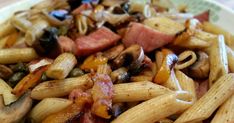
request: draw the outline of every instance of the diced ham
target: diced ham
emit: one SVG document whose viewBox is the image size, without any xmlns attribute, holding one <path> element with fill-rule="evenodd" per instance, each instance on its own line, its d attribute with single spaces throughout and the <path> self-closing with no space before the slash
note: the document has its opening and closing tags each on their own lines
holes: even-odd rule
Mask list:
<svg viewBox="0 0 234 123">
<path fill-rule="evenodd" d="M 193 17 L 198 20 L 202 23 L 208 21 L 209 21 L 209 19 L 210 11 L 208 10 L 204 12 Z"/>
<path fill-rule="evenodd" d="M 144 25 L 139 23 L 132 22 L 131 24 L 130 22 L 130 26 L 127 30 L 123 39 L 123 42 L 127 47 L 133 44 L 138 44 L 142 46 L 145 52 L 150 52 L 157 48 L 161 47 L 173 41 L 175 37 L 174 35 L 169 35 L 158 31 Z"/>
<path fill-rule="evenodd" d="M 60 50 L 61 53 L 66 52 L 75 52 L 76 51 L 76 47 L 74 41 L 68 37 L 64 36 L 59 36 L 58 41 L 59 46 Z"/>
<path fill-rule="evenodd" d="M 87 36 L 84 36 L 79 38 L 75 40 L 77 50 L 76 51 L 76 55 L 81 56 L 85 56 L 89 55 L 93 53 L 95 53 L 111 46 L 115 44 L 121 37 L 113 32 L 107 28 L 106 27 L 102 27 L 96 31 L 92 33 Z"/>
<path fill-rule="evenodd" d="M 94 80 L 94 84 L 92 90 L 92 97 L 94 102 L 91 109 L 92 113 L 98 116 L 103 118 L 108 119 L 112 116 L 109 115 L 109 111 L 110 111 L 112 106 L 113 88 L 113 84 L 109 75 L 103 74 L 96 74 L 92 79 Z"/>
</svg>

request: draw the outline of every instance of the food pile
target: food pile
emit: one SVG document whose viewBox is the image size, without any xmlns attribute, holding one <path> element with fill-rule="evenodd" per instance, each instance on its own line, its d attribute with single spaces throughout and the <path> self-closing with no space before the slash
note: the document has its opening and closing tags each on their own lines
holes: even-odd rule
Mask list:
<svg viewBox="0 0 234 123">
<path fill-rule="evenodd" d="M 8 21 L 1 25 L 0 34 L 0 123 L 7 123 L 29 122 L 36 123 L 153 123 L 200 123 L 204 122 L 221 123 L 229 123 L 234 122 L 234 73 L 234 42 L 234 35 L 209 22 L 209 10 L 197 15 L 189 13 L 185 4 L 177 7 L 169 0 L 45 0 L 28 10 L 16 12 Z"/>
</svg>

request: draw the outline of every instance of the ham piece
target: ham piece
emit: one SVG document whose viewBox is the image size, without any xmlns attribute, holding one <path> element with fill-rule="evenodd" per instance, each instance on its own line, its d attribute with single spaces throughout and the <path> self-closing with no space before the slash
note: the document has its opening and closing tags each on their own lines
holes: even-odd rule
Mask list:
<svg viewBox="0 0 234 123">
<path fill-rule="evenodd" d="M 201 23 L 209 21 L 209 19 L 210 11 L 208 10 L 195 16 L 193 17 L 196 19 L 200 21 Z"/>
<path fill-rule="evenodd" d="M 124 45 L 128 47 L 129 46 L 133 44 L 138 44 L 143 47 L 144 51 L 146 52 L 150 52 L 157 48 L 161 47 L 173 41 L 175 37 L 175 35 L 172 35 L 166 34 L 162 32 L 155 30 L 140 23 L 133 22 L 131 23 L 130 23 L 129 27 L 126 32 L 124 36 L 123 41 Z"/>
<path fill-rule="evenodd" d="M 117 43 L 117 42 L 121 37 L 113 32 L 109 29 L 105 27 L 101 27 L 96 31 L 92 33 L 87 36 L 79 37 L 81 38 L 76 39 L 75 44 L 76 42 L 76 49 L 77 49 L 75 54 L 78 56 L 86 56 L 91 54 L 105 49 Z"/>
</svg>

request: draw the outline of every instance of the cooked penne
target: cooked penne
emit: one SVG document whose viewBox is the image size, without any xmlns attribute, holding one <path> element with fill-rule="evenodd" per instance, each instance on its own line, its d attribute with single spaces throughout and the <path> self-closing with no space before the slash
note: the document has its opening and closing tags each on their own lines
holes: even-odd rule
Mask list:
<svg viewBox="0 0 234 123">
<path fill-rule="evenodd" d="M 173 20 L 169 18 L 163 17 L 154 17 L 146 19 L 143 23 L 148 26 L 152 28 L 166 33 L 167 34 L 173 34 L 173 35 L 178 33 L 179 32 L 183 31 L 185 29 L 184 25 Z M 170 26 L 172 28 L 167 28 Z"/>
<path fill-rule="evenodd" d="M 176 43 L 173 45 L 177 46 L 190 49 L 202 49 L 206 48 L 210 46 L 210 43 L 201 39 L 200 39 L 196 37 L 189 37 L 191 38 L 186 41 L 180 42 L 181 43 Z"/>
<path fill-rule="evenodd" d="M 231 98 L 230 98 L 221 106 L 212 120 L 211 123 L 231 123 L 231 121 L 234 121 L 234 96 L 233 94 Z"/>
<path fill-rule="evenodd" d="M 190 66 L 194 63 L 196 62 L 197 58 L 196 54 L 192 51 L 185 51 L 178 56 L 178 61 L 175 66 L 175 69 L 180 69 L 178 70 L 186 68 Z"/>
<path fill-rule="evenodd" d="M 31 27 L 32 25 L 32 23 L 26 19 L 26 17 L 28 13 L 26 12 L 22 12 L 18 14 L 17 14 L 11 18 L 11 24 L 15 26 L 14 27 L 25 33 L 27 31 L 28 27 Z"/>
<path fill-rule="evenodd" d="M 77 15 L 76 18 L 76 24 L 79 34 L 84 35 L 86 34 L 88 30 L 87 17 L 82 15 Z"/>
<path fill-rule="evenodd" d="M 18 48 L 20 49 L 14 48 L 10 48 L 12 49 L 0 49 L 0 64 L 9 64 L 21 62 L 28 62 L 33 60 L 37 58 L 38 58 L 38 56 L 34 49 L 32 48 Z"/>
<path fill-rule="evenodd" d="M 1 23 L 0 34 L 0 39 L 8 35 L 16 29 L 11 25 L 12 24 L 8 21 L 6 22 L 2 24 Z"/>
<path fill-rule="evenodd" d="M 180 83 L 175 75 L 174 69 L 173 71 L 172 69 L 171 74 L 168 80 L 164 83 L 162 85 L 174 91 L 178 91 L 182 90 Z"/>
<path fill-rule="evenodd" d="M 173 93 L 173 91 L 169 90 L 170 89 L 164 87 L 160 85 L 155 84 L 151 82 L 145 81 L 141 82 L 136 82 L 121 84 L 115 84 L 114 87 L 114 91 L 113 102 L 131 102 L 147 100 L 164 94 Z"/>
<path fill-rule="evenodd" d="M 173 121 L 169 119 L 163 119 L 161 120 L 155 123 L 173 123 Z"/>
<path fill-rule="evenodd" d="M 72 54 L 70 53 L 64 53 L 60 55 L 54 60 L 54 61 L 52 65 L 50 66 L 46 72 L 46 75 L 51 78 L 56 79 L 63 79 L 67 77 L 69 73 L 74 67 L 77 63 L 76 57 Z"/>
<path fill-rule="evenodd" d="M 29 115 L 30 120 L 34 123 L 40 123 L 48 116 L 59 111 L 64 109 L 73 103 L 72 102 L 72 101 L 66 99 L 60 98 L 46 98 L 44 99 L 37 104 L 31 111 Z"/>
<path fill-rule="evenodd" d="M 230 72 L 234 73 L 234 52 L 230 47 L 226 46 L 227 55 L 228 61 L 228 65 Z"/>
<path fill-rule="evenodd" d="M 36 19 L 33 23 L 32 21 L 32 26 L 27 30 L 25 36 L 25 40 L 27 44 L 27 45 L 32 46 L 34 42 L 35 41 L 43 34 L 45 27 L 46 29 L 49 25 L 49 23 L 45 20 L 42 18 L 38 19 Z"/>
<path fill-rule="evenodd" d="M 112 123 L 153 123 L 160 120 L 178 112 L 186 109 L 192 105 L 192 103 L 188 100 L 184 100 L 179 98 L 180 95 L 173 93 L 175 94 L 167 94 L 159 96 L 144 102 L 128 110 L 123 113 L 118 117 L 114 120 L 113 119 Z"/>
<path fill-rule="evenodd" d="M 0 39 L 0 49 L 4 48 L 6 44 L 6 42 L 9 37 L 10 36 L 7 36 Z"/>
<path fill-rule="evenodd" d="M 198 122 L 208 118 L 209 117 L 210 117 L 213 112 L 234 93 L 234 74 L 226 74 L 219 78 L 214 84 L 208 91 L 205 95 L 201 97 L 198 101 L 194 103 L 194 105 L 184 112 L 175 122 L 176 123 L 183 123 Z"/>
<path fill-rule="evenodd" d="M 4 108 L 5 104 L 4 105 L 4 100 L 2 94 L 0 94 L 0 109 L 3 108 Z"/>
<path fill-rule="evenodd" d="M 234 38 L 234 36 L 230 33 L 215 25 L 209 22 L 204 22 L 202 25 L 203 30 L 214 34 L 220 35 L 220 34 L 224 35 L 225 39 L 225 42 L 229 47 L 234 48 L 234 42 L 233 44 Z"/>
<path fill-rule="evenodd" d="M 3 99 L 5 105 L 8 105 L 17 100 L 17 97 L 11 93 L 12 89 L 4 80 L 0 79 L 0 95 L 2 95 Z"/>
<path fill-rule="evenodd" d="M 34 99 L 40 100 L 45 98 L 56 97 L 61 97 L 69 94 L 72 90 L 76 88 L 87 89 L 91 88 L 93 84 L 93 82 L 90 77 L 89 75 L 82 75 L 84 76 L 73 78 L 69 78 L 62 80 L 56 80 L 48 81 L 41 83 L 38 85 L 32 90 L 31 97 Z"/>
<path fill-rule="evenodd" d="M 212 42 L 213 40 L 213 39 L 217 38 L 218 35 L 217 35 L 207 32 L 199 30 L 197 32 L 196 30 L 194 36 L 197 38 L 207 42 Z"/>
<path fill-rule="evenodd" d="M 193 79 L 190 78 L 182 72 L 180 71 L 176 71 L 175 73 L 180 85 L 181 85 L 182 90 L 187 91 L 193 96 L 193 101 L 196 101 L 197 100 L 196 91 L 195 84 L 193 80 Z"/>
<path fill-rule="evenodd" d="M 210 67 L 209 82 L 209 86 L 211 87 L 217 79 L 223 75 L 224 75 L 228 73 L 228 62 L 227 57 L 226 46 L 224 41 L 224 37 L 222 36 L 220 36 L 214 40 L 211 47 L 210 48 L 209 53 Z"/>
</svg>

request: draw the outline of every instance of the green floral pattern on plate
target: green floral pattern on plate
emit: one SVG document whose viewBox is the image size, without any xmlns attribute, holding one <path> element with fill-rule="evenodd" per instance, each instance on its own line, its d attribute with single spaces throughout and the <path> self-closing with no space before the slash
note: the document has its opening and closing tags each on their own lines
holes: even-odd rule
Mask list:
<svg viewBox="0 0 234 123">
<path fill-rule="evenodd" d="M 206 1 L 202 0 L 172 0 L 172 1 L 176 6 L 183 5 L 184 5 L 184 4 L 188 6 L 188 8 L 189 12 L 190 12 L 196 15 L 197 14 L 201 13 L 207 10 L 210 10 L 211 13 L 210 14 L 211 21 L 215 22 L 219 20 L 219 18 L 218 14 L 221 9 L 218 5 L 217 7 L 216 5 Z"/>
</svg>

